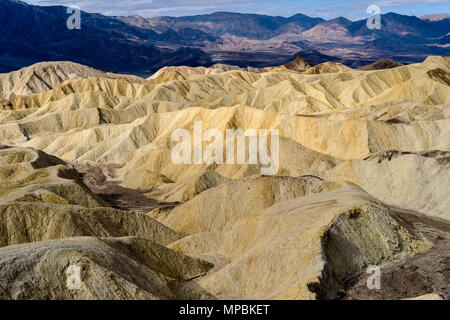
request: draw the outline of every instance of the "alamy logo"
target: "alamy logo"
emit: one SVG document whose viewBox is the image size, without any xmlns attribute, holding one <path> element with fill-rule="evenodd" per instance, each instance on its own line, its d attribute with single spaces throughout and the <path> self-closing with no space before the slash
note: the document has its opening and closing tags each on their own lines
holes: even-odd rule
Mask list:
<svg viewBox="0 0 450 320">
<path fill-rule="evenodd" d="M 80 290 L 81 288 L 81 267 L 76 265 L 71 265 L 67 268 L 66 273 L 67 277 L 66 281 L 66 285 L 69 290 Z"/>
<path fill-rule="evenodd" d="M 367 13 L 372 15 L 367 19 L 367 28 L 371 30 L 377 29 L 381 29 L 381 8 L 376 5 L 372 5 L 367 8 Z"/>
<path fill-rule="evenodd" d="M 69 30 L 73 30 L 76 29 L 80 30 L 81 28 L 81 11 L 80 7 L 74 5 L 70 5 L 67 9 L 67 14 L 71 14 L 67 20 L 66 25 Z"/>
<path fill-rule="evenodd" d="M 369 266 L 367 270 L 366 271 L 367 274 L 371 274 L 368 278 L 366 284 L 368 289 L 371 290 L 380 290 L 381 288 L 381 271 L 380 267 L 376 266 Z"/>
<path fill-rule="evenodd" d="M 276 175 L 279 169 L 279 131 L 275 129 L 270 130 L 270 155 L 269 152 L 269 130 L 263 129 L 259 130 L 249 129 L 245 131 L 241 129 L 234 130 L 232 129 L 226 130 L 225 137 L 222 131 L 215 129 L 209 129 L 203 133 L 203 126 L 201 121 L 195 121 L 194 125 L 193 140 L 189 131 L 185 129 L 177 129 L 171 136 L 171 140 L 175 142 L 179 142 L 172 151 L 171 159 L 174 164 L 205 164 L 209 165 L 214 164 L 242 164 L 261 165 L 261 173 L 264 175 Z M 210 144 L 203 148 L 203 143 L 210 143 Z M 224 150 L 227 151 L 224 158 Z"/>
</svg>

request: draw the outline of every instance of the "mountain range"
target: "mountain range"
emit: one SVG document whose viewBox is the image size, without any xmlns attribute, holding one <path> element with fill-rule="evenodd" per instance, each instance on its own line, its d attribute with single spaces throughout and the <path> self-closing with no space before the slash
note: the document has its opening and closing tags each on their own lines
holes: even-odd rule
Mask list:
<svg viewBox="0 0 450 320">
<path fill-rule="evenodd" d="M 186 17 L 166 17 L 144 18 L 139 16 L 111 17 L 95 13 L 81 12 L 81 30 L 70 30 L 65 26 L 69 15 L 65 6 L 35 6 L 14 0 L 0 0 L 0 72 L 9 72 L 39 61 L 70 60 L 107 71 L 122 73 L 131 73 L 146 76 L 167 65 L 208 66 L 217 63 L 233 64 L 242 67 L 263 67 L 288 63 L 296 53 L 300 53 L 313 63 L 329 61 L 340 62 L 352 67 L 358 67 L 380 59 L 389 58 L 404 63 L 420 62 L 430 55 L 450 56 L 449 38 L 450 18 L 446 15 L 426 16 L 422 18 L 391 13 L 383 14 L 381 18 L 381 30 L 368 30 L 366 20 L 352 21 L 342 17 L 328 21 L 299 14 L 289 17 L 224 12 Z"/>
</svg>

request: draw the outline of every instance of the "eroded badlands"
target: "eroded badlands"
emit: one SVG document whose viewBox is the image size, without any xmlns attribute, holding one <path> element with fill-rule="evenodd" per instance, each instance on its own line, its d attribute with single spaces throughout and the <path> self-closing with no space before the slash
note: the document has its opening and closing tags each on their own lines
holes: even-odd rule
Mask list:
<svg viewBox="0 0 450 320">
<path fill-rule="evenodd" d="M 431 293 L 447 299 L 450 295 L 448 265 L 450 254 L 447 246 L 450 218 L 449 182 L 450 174 L 450 58 L 430 57 L 422 63 L 381 70 L 354 70 L 339 64 L 329 63 L 313 66 L 299 57 L 292 63 L 275 68 L 243 69 L 220 65 L 208 68 L 166 67 L 148 79 L 106 73 L 69 62 L 41 63 L 0 77 L 0 297 L 4 299 L 326 299 L 363 297 L 362 291 L 348 286 L 372 264 L 385 269 L 413 262 L 423 267 L 432 256 L 443 265 L 428 272 L 438 275 L 426 287 L 421 283 L 406 283 L 402 294 L 389 290 L 372 298 L 411 298 Z M 279 170 L 275 176 L 262 176 L 259 164 L 175 164 L 170 158 L 176 143 L 170 139 L 176 129 L 193 130 L 195 121 L 202 121 L 205 130 L 250 129 L 277 129 L 280 135 Z M 71 265 L 81 265 L 81 290 L 70 290 L 66 285 L 66 269 Z"/>
</svg>

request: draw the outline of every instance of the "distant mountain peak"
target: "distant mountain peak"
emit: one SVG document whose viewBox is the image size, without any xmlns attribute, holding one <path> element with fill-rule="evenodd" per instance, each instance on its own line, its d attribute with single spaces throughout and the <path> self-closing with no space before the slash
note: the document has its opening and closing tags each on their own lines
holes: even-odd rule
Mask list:
<svg viewBox="0 0 450 320">
<path fill-rule="evenodd" d="M 16 0 L 0 0 L 0 72 L 9 72 L 40 61 L 70 60 L 107 71 L 130 73 L 146 76 L 166 65 L 207 66 L 220 63 L 261 68 L 287 63 L 295 52 L 310 52 L 304 56 L 309 61 L 292 61 L 293 68 L 305 69 L 311 61 L 314 65 L 326 61 L 341 62 L 349 66 L 357 67 L 385 57 L 393 57 L 400 62 L 411 63 L 422 61 L 427 54 L 450 56 L 449 37 L 450 19 L 445 18 L 447 14 L 428 16 L 420 18 L 392 13 L 382 15 L 382 30 L 368 30 L 366 20 L 352 22 L 344 17 L 338 17 L 328 21 L 299 13 L 286 17 L 221 11 L 210 14 L 179 17 L 164 17 L 146 18 L 136 15 L 125 17 L 115 17 L 83 12 L 82 30 L 68 30 L 66 23 L 68 16 L 65 6 L 37 6 Z"/>
</svg>

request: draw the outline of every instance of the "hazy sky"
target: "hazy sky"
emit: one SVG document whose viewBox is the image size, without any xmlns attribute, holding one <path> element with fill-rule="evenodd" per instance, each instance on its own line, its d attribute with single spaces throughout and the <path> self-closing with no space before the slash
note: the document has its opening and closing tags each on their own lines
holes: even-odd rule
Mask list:
<svg viewBox="0 0 450 320">
<path fill-rule="evenodd" d="M 226 11 L 286 16 L 290 16 L 297 13 L 301 13 L 328 19 L 343 16 L 353 20 L 367 17 L 366 9 L 370 5 L 375 4 L 381 7 L 382 13 L 395 12 L 403 14 L 420 16 L 431 13 L 450 13 L 450 5 L 449 0 L 385 0 L 359 1 L 353 0 L 347 1 L 333 0 L 209 0 L 88 0 L 25 0 L 29 3 L 41 5 L 66 4 L 78 5 L 82 10 L 90 12 L 98 12 L 108 15 L 139 15 L 147 17 L 167 15 L 169 16 L 193 15 L 221 11 Z"/>
</svg>

